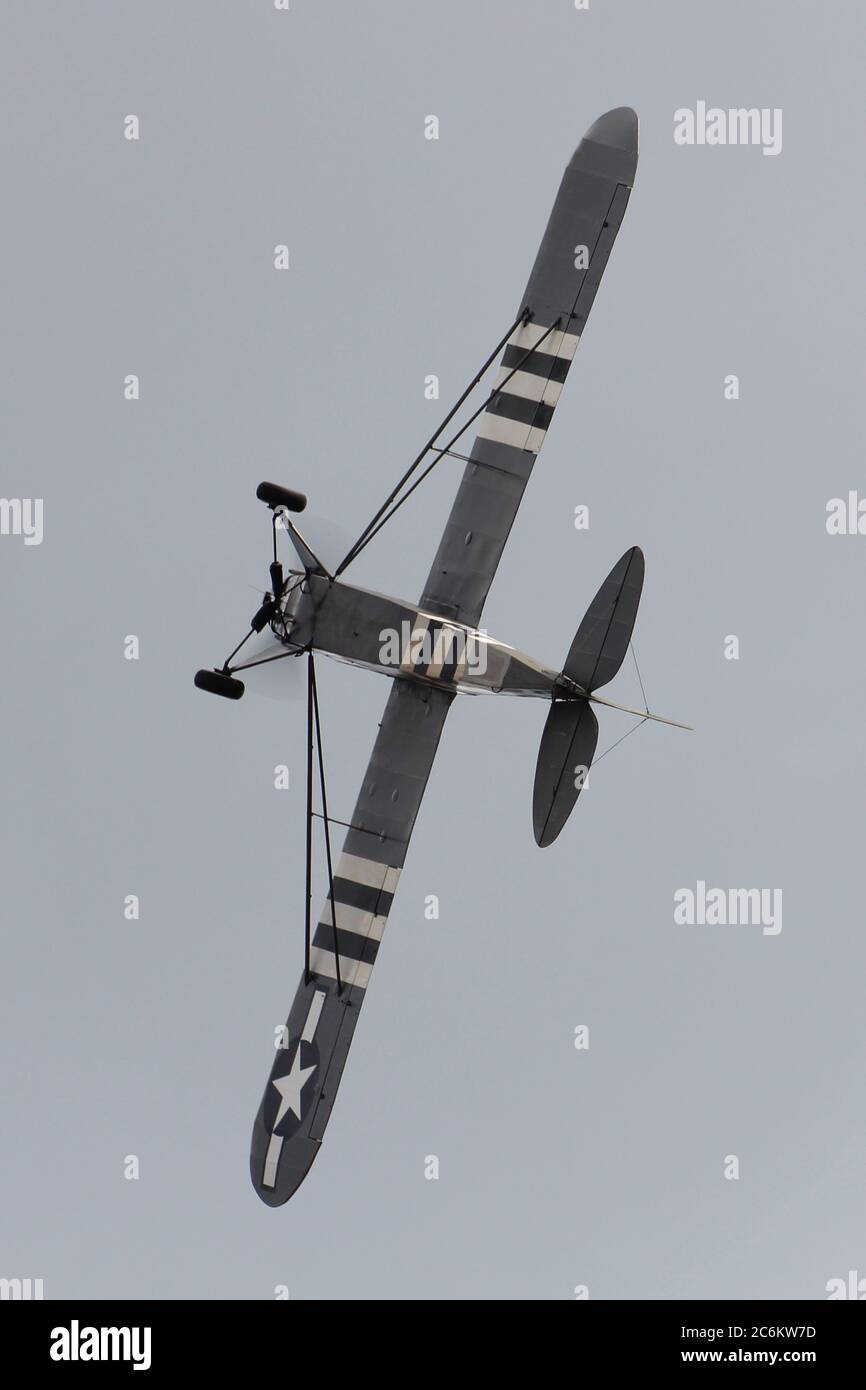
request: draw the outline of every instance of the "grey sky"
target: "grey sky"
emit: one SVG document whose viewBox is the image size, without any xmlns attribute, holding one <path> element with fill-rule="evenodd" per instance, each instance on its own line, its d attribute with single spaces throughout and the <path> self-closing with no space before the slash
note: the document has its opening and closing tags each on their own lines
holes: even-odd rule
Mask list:
<svg viewBox="0 0 866 1390">
<path fill-rule="evenodd" d="M 551 3 L 292 0 L 290 13 L 225 0 L 67 5 L 8 6 L 0 25 L 4 188 L 3 496 L 44 499 L 44 543 L 2 535 L 4 785 L 2 1276 L 43 1277 L 46 1295 L 270 1298 L 281 1283 L 297 1298 L 569 1298 L 584 1283 L 593 1297 L 823 1297 L 826 1280 L 866 1266 L 862 861 L 864 658 L 857 628 L 866 538 L 826 534 L 826 502 L 862 485 L 864 162 L 861 20 L 856 7 L 777 0 Z M 648 572 L 635 643 L 651 707 L 698 726 L 695 735 L 648 725 L 603 761 L 558 843 L 540 852 L 531 837 L 531 782 L 546 709 L 532 702 L 460 699 L 451 712 L 324 1148 L 300 1193 L 277 1213 L 260 1205 L 246 1175 L 250 1127 L 302 961 L 303 741 L 300 709 L 250 697 L 234 707 L 193 690 L 193 670 L 220 660 L 244 628 L 268 571 L 268 520 L 253 491 L 268 476 L 309 493 L 312 507 L 356 533 L 513 317 L 567 158 L 593 119 L 620 103 L 640 112 L 642 145 L 635 189 L 574 367 L 483 614 L 488 630 L 557 665 L 597 585 L 628 544 L 643 546 Z M 412 599 L 419 595 L 462 465 L 444 463 L 352 571 L 356 582 Z M 320 677 L 332 811 L 349 812 L 388 690 L 383 679 L 323 662 Z M 673 894 L 697 881 L 784 891 L 784 929 L 675 925 Z M 783 109 L 783 150 L 676 146 L 673 112 L 697 104 Z M 627 717 L 603 712 L 600 751 L 629 728 Z M 641 694 L 628 666 L 607 693 L 632 704 Z M 293 770 L 289 792 L 272 790 L 278 762 Z M 423 399 L 426 374 L 441 376 L 441 402 Z M 272 269 L 274 244 L 286 242 L 292 269 Z M 140 374 L 141 400 L 123 400 L 126 374 Z M 141 921 L 123 920 L 128 893 L 141 895 Z M 139 142 L 122 138 L 128 112 L 141 118 Z M 573 1049 L 576 1025 L 590 1025 L 590 1051 Z M 123 660 L 125 635 L 139 636 L 140 661 Z M 575 505 L 590 506 L 590 530 L 574 531 Z M 426 1154 L 439 1155 L 440 1181 L 424 1181 Z M 140 1181 L 123 1179 L 126 1154 L 139 1155 Z M 423 918 L 428 893 L 440 895 L 440 921 Z M 428 113 L 441 121 L 439 142 L 422 138 Z M 723 659 L 726 635 L 739 635 L 740 660 Z M 722 397 L 729 372 L 740 376 L 740 400 Z M 723 1178 L 727 1154 L 740 1157 L 740 1181 Z"/>
</svg>

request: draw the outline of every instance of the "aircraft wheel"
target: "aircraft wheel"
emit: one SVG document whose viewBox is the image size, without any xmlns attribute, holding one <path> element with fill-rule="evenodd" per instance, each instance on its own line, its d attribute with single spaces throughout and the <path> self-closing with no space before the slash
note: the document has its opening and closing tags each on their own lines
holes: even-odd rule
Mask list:
<svg viewBox="0 0 866 1390">
<path fill-rule="evenodd" d="M 242 682 L 222 672 L 211 670 L 204 669 L 197 671 L 194 681 L 196 687 L 228 699 L 238 700 L 244 695 L 245 686 Z"/>
</svg>

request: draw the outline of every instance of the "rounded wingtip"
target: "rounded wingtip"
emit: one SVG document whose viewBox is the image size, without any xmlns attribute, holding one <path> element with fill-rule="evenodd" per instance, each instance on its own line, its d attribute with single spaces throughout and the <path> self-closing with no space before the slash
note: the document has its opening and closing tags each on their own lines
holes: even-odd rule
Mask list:
<svg viewBox="0 0 866 1390">
<path fill-rule="evenodd" d="M 631 108 L 624 106 L 612 109 L 600 116 L 587 131 L 585 137 L 597 143 L 608 145 L 637 154 L 639 125 L 637 113 Z"/>
<path fill-rule="evenodd" d="M 534 835 L 535 841 L 538 847 L 543 848 L 547 847 L 557 839 L 562 826 L 555 828 L 551 834 L 546 825 L 543 828 L 539 827 L 534 827 Z"/>
<path fill-rule="evenodd" d="M 586 145 L 601 146 L 611 152 L 612 169 L 620 180 L 629 184 L 633 182 L 637 166 L 639 135 L 639 122 L 637 114 L 631 107 L 624 106 L 611 109 L 599 117 L 587 130 L 571 161 L 571 167 L 588 165 L 595 162 L 587 159 Z"/>
</svg>

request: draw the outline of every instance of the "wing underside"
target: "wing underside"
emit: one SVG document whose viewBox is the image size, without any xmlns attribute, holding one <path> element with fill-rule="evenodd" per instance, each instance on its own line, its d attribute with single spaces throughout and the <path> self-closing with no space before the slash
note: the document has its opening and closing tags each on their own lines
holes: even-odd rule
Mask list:
<svg viewBox="0 0 866 1390">
<path fill-rule="evenodd" d="M 417 815 L 453 694 L 398 679 L 394 682 L 342 850 L 334 864 L 334 906 L 327 900 L 312 936 L 309 979 L 301 978 L 254 1125 L 250 1157 L 252 1183 L 265 1203 L 278 1206 L 288 1200 L 304 1178 L 316 1155 L 330 1114 L 356 1024 L 366 994 Z M 342 989 L 337 992 L 337 953 Z M 338 931 L 334 953 L 334 918 Z"/>
<path fill-rule="evenodd" d="M 628 107 L 608 112 L 588 131 L 565 172 L 522 302 L 531 319 L 515 329 L 504 351 L 496 391 L 480 418 L 478 433 L 421 599 L 422 608 L 476 626 L 538 452 L 544 441 L 626 208 L 637 161 L 637 117 Z"/>
</svg>

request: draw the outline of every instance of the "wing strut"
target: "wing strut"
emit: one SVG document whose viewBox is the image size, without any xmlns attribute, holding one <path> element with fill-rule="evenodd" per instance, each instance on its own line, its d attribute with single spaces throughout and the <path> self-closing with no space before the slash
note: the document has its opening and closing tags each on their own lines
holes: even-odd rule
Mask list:
<svg viewBox="0 0 866 1390">
<path fill-rule="evenodd" d="M 337 577 L 358 553 L 383 515 L 427 454 L 435 445 L 436 440 L 492 364 L 518 325 L 527 321 L 530 316 L 529 311 L 524 308 L 518 316 L 453 406 L 409 467 L 336 569 Z"/>
<path fill-rule="evenodd" d="M 313 807 L 313 771 L 314 751 L 318 766 L 322 808 L 322 819 L 324 831 L 329 888 L 329 899 L 333 937 L 333 949 L 336 965 L 337 996 L 342 995 L 343 987 L 340 967 L 330 834 L 323 756 L 320 718 L 313 651 L 308 651 L 307 710 L 306 831 L 306 890 L 305 913 L 305 984 L 309 983 L 312 974 L 310 964 L 311 948 L 312 862 L 312 838 L 313 818 L 317 815 Z"/>
<path fill-rule="evenodd" d="M 484 364 L 397 484 L 335 571 L 335 577 L 339 576 L 402 505 L 432 470 L 442 457 L 451 453 L 452 447 L 498 394 L 506 388 L 508 382 L 530 356 L 538 350 L 547 337 L 559 328 L 559 319 L 549 327 L 536 344 L 527 350 L 498 386 L 493 389 L 478 408 L 444 446 L 436 446 L 436 440 L 495 360 L 518 326 L 527 324 L 532 316 L 530 310 L 524 309 L 488 357 Z M 435 457 L 401 497 L 401 490 L 429 452 L 435 449 Z"/>
</svg>

